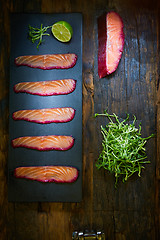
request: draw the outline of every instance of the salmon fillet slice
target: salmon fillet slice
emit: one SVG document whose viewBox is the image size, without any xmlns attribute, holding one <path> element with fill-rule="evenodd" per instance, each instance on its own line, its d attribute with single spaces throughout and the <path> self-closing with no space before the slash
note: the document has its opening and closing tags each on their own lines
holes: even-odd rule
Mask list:
<svg viewBox="0 0 160 240">
<path fill-rule="evenodd" d="M 19 83 L 14 86 L 14 91 L 17 93 L 21 92 L 22 93 L 27 93 L 35 95 L 45 96 L 58 95 L 68 94 L 74 91 L 76 87 L 76 80 L 70 79 L 64 79 L 60 80 L 51 80 L 47 81 L 29 82 L 23 82 Z"/>
<path fill-rule="evenodd" d="M 68 122 L 70 121 L 74 118 L 75 114 L 75 109 L 74 109 L 70 107 L 65 107 L 63 108 L 52 108 L 44 109 L 26 110 L 21 110 L 14 112 L 12 116 L 14 120 L 23 120 L 31 122 L 42 123 L 42 124 L 49 123 L 54 123 L 52 122 L 59 123 Z"/>
<path fill-rule="evenodd" d="M 65 183 L 69 183 L 73 182 L 77 180 L 79 174 L 77 169 L 73 167 L 63 166 L 35 166 L 31 167 L 19 167 L 14 170 L 14 176 L 17 178 L 24 178 L 41 182 L 50 182 Z"/>
<path fill-rule="evenodd" d="M 74 144 L 74 138 L 71 136 L 55 135 L 51 135 L 49 136 L 33 136 L 19 137 L 12 140 L 12 146 L 15 148 L 21 147 L 33 149 L 41 151 L 56 150 L 62 150 L 62 151 L 70 149 Z"/>
<path fill-rule="evenodd" d="M 117 68 L 122 55 L 124 43 L 123 23 L 122 19 L 118 13 L 112 11 L 106 14 L 104 14 L 98 18 L 98 74 L 100 78 L 104 77 L 114 72 Z"/>
<path fill-rule="evenodd" d="M 33 68 L 37 68 L 45 70 L 54 69 L 66 69 L 71 68 L 76 64 L 77 58 L 77 56 L 78 55 L 70 53 L 72 54 L 67 53 L 69 54 L 52 54 L 40 55 L 20 56 L 16 58 L 15 59 L 15 64 L 18 66 L 27 66 Z"/>
</svg>

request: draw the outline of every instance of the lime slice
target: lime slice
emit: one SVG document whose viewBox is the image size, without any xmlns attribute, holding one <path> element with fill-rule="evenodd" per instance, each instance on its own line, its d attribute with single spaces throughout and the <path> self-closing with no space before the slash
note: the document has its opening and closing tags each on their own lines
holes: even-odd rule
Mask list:
<svg viewBox="0 0 160 240">
<path fill-rule="evenodd" d="M 69 42 L 71 40 L 73 32 L 73 30 L 71 26 L 68 22 L 64 21 L 59 21 L 52 25 L 52 30 L 51 28 L 53 36 L 58 40 L 62 42 Z"/>
</svg>

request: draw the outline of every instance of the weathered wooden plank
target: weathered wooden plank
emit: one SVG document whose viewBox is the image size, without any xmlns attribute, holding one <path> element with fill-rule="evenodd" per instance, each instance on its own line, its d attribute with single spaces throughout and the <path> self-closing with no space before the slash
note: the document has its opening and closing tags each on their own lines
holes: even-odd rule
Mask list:
<svg viewBox="0 0 160 240">
<path fill-rule="evenodd" d="M 8 9 L 9 11 L 19 13 L 17 12 L 24 13 L 28 13 L 26 12 L 32 13 L 37 12 L 41 12 L 41 0 L 33 0 L 35 1 L 29 0 L 25 1 L 25 0 L 24 1 L 18 0 L 10 0 L 8 5 L 9 9 Z"/>
<path fill-rule="evenodd" d="M 1 1 L 0 4 L 0 10 L 1 8 L 0 17 L 0 33 L 1 37 L 0 44 L 0 181 L 1 185 L 0 192 L 0 216 L 1 214 L 0 223 L 0 239 L 7 239 L 8 233 L 8 207 L 9 205 L 7 199 L 7 166 L 8 144 L 8 107 L 7 109 L 8 103 L 8 92 L 9 64 L 9 60 L 8 56 L 9 52 L 9 34 L 8 36 L 9 28 L 9 24 L 8 11 L 7 7 L 8 5 L 8 1 Z"/>
<path fill-rule="evenodd" d="M 125 0 L 121 1 L 117 0 L 112 1 L 96 0 L 91 1 L 87 0 L 82 1 L 62 0 L 32 0 L 27 1 L 17 0 L 0 1 L 0 8 L 4 10 L 0 12 L 0 33 L 1 37 L 0 46 L 0 167 L 0 179 L 1 183 L 0 198 L 0 210 L 1 214 L 0 225 L 0 239 L 24 239 L 44 239 L 67 240 L 71 239 L 71 235 L 73 230 L 94 229 L 104 229 L 108 239 L 116 239 L 120 240 L 133 239 L 154 239 L 159 236 L 159 213 L 155 221 L 156 210 L 159 210 L 159 159 L 157 163 L 157 181 L 155 186 L 155 177 L 156 147 L 154 139 L 150 140 L 147 146 L 149 158 L 152 162 L 147 166 L 140 179 L 135 176 L 125 185 L 121 184 L 117 190 L 114 187 L 114 177 L 108 174 L 103 170 L 98 171 L 95 167 L 95 163 L 101 148 L 101 142 L 100 125 L 106 123 L 103 118 L 93 119 L 94 112 L 102 112 L 107 106 L 109 112 L 115 112 L 123 118 L 126 112 L 137 115 L 138 119 L 142 121 L 143 135 L 145 136 L 155 131 L 156 123 L 156 109 L 155 105 L 156 99 L 156 86 L 159 76 L 158 66 L 159 58 L 158 33 L 156 0 L 151 1 Z M 63 12 L 83 12 L 83 199 L 81 203 L 31 203 L 27 204 L 23 203 L 8 203 L 7 196 L 7 164 L 8 132 L 8 107 L 9 57 L 9 12 L 42 12 L 46 13 Z M 97 40 L 96 17 L 104 11 L 112 9 L 117 10 L 124 19 L 125 27 L 126 43 L 120 64 L 116 72 L 105 79 L 98 80 L 97 69 Z M 157 140 L 157 154 L 159 157 L 159 111 L 158 109 L 157 120 L 158 131 Z"/>
<path fill-rule="evenodd" d="M 156 239 L 155 237 L 154 224 L 154 212 L 152 212 L 152 210 L 145 212 L 147 211 L 137 211 L 133 210 L 123 211 L 119 211 L 113 210 L 113 211 L 96 211 L 95 214 L 96 218 L 93 226 L 94 228 L 105 229 L 105 232 L 107 239 L 125 240 L 129 239 L 131 240 L 138 239 Z M 146 225 L 146 231 L 142 231 L 141 225 Z"/>
<path fill-rule="evenodd" d="M 60 13 L 71 12 L 71 1 L 69 0 L 64 1 L 62 0 L 56 1 L 50 0 L 44 1 L 46 0 L 42 0 L 41 7 L 43 13 Z"/>
<path fill-rule="evenodd" d="M 114 0 L 110 6 L 120 13 L 124 21 L 125 43 L 123 55 L 118 68 L 115 73 L 103 79 L 98 80 L 97 69 L 94 76 L 95 82 L 94 87 L 96 90 L 94 95 L 95 105 L 95 112 L 102 112 L 107 108 L 110 113 L 114 112 L 123 118 L 126 112 L 137 116 L 138 121 L 142 121 L 143 136 L 147 136 L 156 131 L 155 116 L 156 112 L 155 103 L 156 96 L 157 54 L 157 20 L 155 11 L 143 9 L 124 8 Z M 155 148 L 155 139 L 151 139 L 147 145 L 148 159 L 152 162 L 146 168 L 140 179 L 135 176 L 126 184 L 120 184 L 117 190 L 114 189 L 114 178 L 103 170 L 98 171 L 94 167 L 94 217 L 96 226 L 97 215 L 96 210 L 102 212 L 109 212 L 116 221 L 114 223 L 114 229 L 112 233 L 107 235 L 109 239 L 128 239 L 128 233 L 132 240 L 132 233 L 135 231 L 134 224 L 127 227 L 124 215 L 128 215 L 132 222 L 141 222 L 141 232 L 136 234 L 136 239 L 143 239 L 144 235 L 146 239 L 155 239 L 154 214 L 150 214 L 155 211 L 155 198 L 154 194 L 155 186 L 155 163 L 156 159 Z M 101 124 L 105 125 L 105 120 L 101 118 L 95 120 L 97 125 L 95 134 L 97 138 L 96 142 L 95 157 L 99 151 L 100 153 L 102 136 L 97 132 Z M 143 221 L 143 216 L 142 212 L 149 216 L 149 221 L 151 221 L 152 232 L 150 235 L 150 226 Z M 104 231 L 108 232 L 107 226 Z M 101 222 L 107 221 L 104 218 Z M 110 220 L 107 225 L 110 225 Z M 137 213 L 139 210 L 139 216 Z"/>
<path fill-rule="evenodd" d="M 160 75 L 160 71 L 159 67 L 160 63 L 160 59 L 158 56 L 157 58 L 157 87 L 158 91 L 157 92 L 157 125 L 157 143 L 157 152 L 156 171 L 156 181 L 155 198 L 156 206 L 155 213 L 155 217 L 156 235 L 156 239 L 159 239 L 160 233 L 160 190 L 159 186 L 160 182 L 160 84 L 159 86 L 160 81 L 159 77 Z M 157 14 L 158 12 L 157 20 L 158 26 L 157 30 L 158 34 L 157 39 L 157 48 L 159 53 L 160 51 L 160 47 L 159 43 L 160 35 L 160 1 L 158 5 L 157 3 Z"/>
<path fill-rule="evenodd" d="M 158 101 L 157 111 L 157 156 L 156 173 L 156 188 L 155 192 L 156 202 L 155 221 L 156 225 L 156 228 L 157 240 L 159 235 L 160 237 L 160 227 L 159 229 L 160 223 L 160 192 L 159 188 L 160 176 L 160 105 L 159 101 Z M 158 97 L 158 100 L 159 100 L 160 98 L 160 88 L 159 88 L 157 93 Z"/>
</svg>

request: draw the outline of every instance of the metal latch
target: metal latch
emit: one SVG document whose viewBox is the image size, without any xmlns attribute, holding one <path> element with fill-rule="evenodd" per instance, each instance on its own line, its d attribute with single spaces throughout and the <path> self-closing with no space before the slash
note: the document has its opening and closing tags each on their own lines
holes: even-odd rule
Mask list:
<svg viewBox="0 0 160 240">
<path fill-rule="evenodd" d="M 72 236 L 72 240 L 105 240 L 105 236 L 104 232 L 99 231 L 95 232 L 94 231 L 88 232 L 90 231 L 86 231 L 82 232 L 84 231 L 77 232 L 79 231 L 74 231 L 76 232 L 73 232 Z"/>
</svg>

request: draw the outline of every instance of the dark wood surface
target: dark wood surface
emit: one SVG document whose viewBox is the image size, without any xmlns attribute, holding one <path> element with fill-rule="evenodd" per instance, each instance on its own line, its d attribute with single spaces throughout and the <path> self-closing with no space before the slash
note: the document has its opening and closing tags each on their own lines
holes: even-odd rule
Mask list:
<svg viewBox="0 0 160 240">
<path fill-rule="evenodd" d="M 101 0 L 93 1 L 87 0 L 81 1 L 63 0 L 0 0 L 0 7 L 0 129 L 0 239 L 19 240 L 51 240 L 70 240 L 74 230 L 95 229 L 103 229 L 108 240 L 144 240 L 159 239 L 160 215 L 159 208 L 160 152 L 160 98 L 158 94 L 159 76 L 159 5 L 158 1 L 147 1 L 121 0 L 107 1 Z M 10 16 L 12 12 L 36 13 L 79 12 L 83 13 L 83 199 L 81 203 L 9 203 L 7 197 L 7 168 L 8 146 L 8 112 L 10 37 Z M 147 143 L 148 158 L 152 163 L 147 165 L 140 178 L 134 176 L 125 184 L 120 184 L 117 190 L 114 186 L 114 177 L 103 170 L 96 170 L 95 163 L 101 149 L 101 140 L 100 125 L 106 122 L 101 118 L 93 118 L 94 113 L 103 111 L 107 108 L 110 113 L 114 112 L 123 118 L 126 112 L 136 115 L 138 120 L 142 122 L 142 133 L 144 137 L 156 132 L 156 136 Z M 120 14 L 124 22 L 125 44 L 121 61 L 115 73 L 103 79 L 99 79 L 97 73 L 97 18 L 102 12 L 114 10 Z"/>
</svg>

